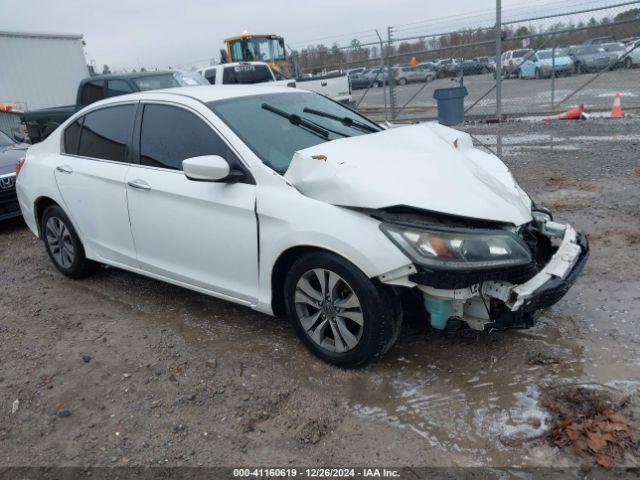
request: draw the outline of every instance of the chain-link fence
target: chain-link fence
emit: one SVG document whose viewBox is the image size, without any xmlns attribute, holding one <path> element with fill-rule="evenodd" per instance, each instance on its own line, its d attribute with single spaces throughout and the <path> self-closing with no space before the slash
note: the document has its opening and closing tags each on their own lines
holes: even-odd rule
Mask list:
<svg viewBox="0 0 640 480">
<path fill-rule="evenodd" d="M 552 115 L 582 104 L 586 112 L 596 114 L 610 110 L 616 93 L 620 92 L 623 108 L 640 109 L 640 1 L 607 3 L 586 0 L 578 8 L 568 12 L 555 5 L 546 9 L 544 14 L 522 18 L 511 16 L 503 19 L 499 0 L 494 16 L 469 15 L 463 28 L 442 32 L 437 32 L 437 22 L 430 25 L 431 33 L 419 25 L 389 26 L 386 31 L 363 32 L 360 38 L 345 46 L 334 44 L 330 47 L 317 46 L 297 51 L 298 60 L 304 71 L 326 73 L 333 70 L 345 70 L 349 72 L 355 101 L 358 109 L 374 118 L 398 121 L 436 118 L 437 114 L 434 92 L 439 89 L 457 86 L 466 86 L 465 111 L 467 117 L 483 117 Z"/>
</svg>

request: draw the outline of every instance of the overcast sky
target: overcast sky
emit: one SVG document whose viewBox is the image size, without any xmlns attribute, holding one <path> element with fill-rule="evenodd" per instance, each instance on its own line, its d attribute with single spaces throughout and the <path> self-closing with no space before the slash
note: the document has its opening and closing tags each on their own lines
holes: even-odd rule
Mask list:
<svg viewBox="0 0 640 480">
<path fill-rule="evenodd" d="M 490 23 L 496 0 L 320 0 L 81 0 L 34 0 L 18 1 L 0 0 L 0 30 L 40 32 L 80 33 L 85 37 L 87 58 L 100 68 L 104 63 L 116 68 L 187 67 L 191 65 L 206 65 L 212 57 L 218 58 L 225 37 L 241 33 L 245 29 L 253 33 L 272 33 L 284 36 L 286 43 L 295 48 L 309 44 L 338 42 L 345 45 L 353 38 L 360 38 L 362 42 L 374 39 L 373 29 L 386 30 L 387 25 L 401 25 L 408 34 L 421 30 L 436 33 L 471 24 Z M 551 0 L 502 0 L 506 15 L 546 13 L 552 8 L 557 8 Z M 597 0 L 563 0 L 562 5 L 594 4 Z"/>
</svg>

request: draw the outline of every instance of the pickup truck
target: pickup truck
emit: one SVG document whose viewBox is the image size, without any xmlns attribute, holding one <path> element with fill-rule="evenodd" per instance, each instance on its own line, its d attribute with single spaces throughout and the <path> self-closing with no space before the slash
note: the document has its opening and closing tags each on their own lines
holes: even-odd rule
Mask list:
<svg viewBox="0 0 640 480">
<path fill-rule="evenodd" d="M 202 85 L 207 83 L 201 76 L 177 71 L 155 71 L 124 74 L 113 74 L 94 76 L 82 79 L 78 87 L 76 103 L 77 104 L 30 111 L 24 113 L 21 118 L 22 122 L 26 125 L 31 143 L 36 143 L 43 140 L 61 124 L 77 111 L 90 104 L 106 98 L 141 91 L 186 86 Z"/>
<path fill-rule="evenodd" d="M 202 68 L 197 70 L 211 85 L 238 84 L 258 84 L 262 83 L 277 84 L 284 86 L 301 88 L 319 93 L 346 104 L 351 104 L 351 91 L 348 75 L 342 73 L 305 78 L 289 79 L 271 68 L 268 63 L 259 61 L 243 62 L 225 63 Z"/>
</svg>

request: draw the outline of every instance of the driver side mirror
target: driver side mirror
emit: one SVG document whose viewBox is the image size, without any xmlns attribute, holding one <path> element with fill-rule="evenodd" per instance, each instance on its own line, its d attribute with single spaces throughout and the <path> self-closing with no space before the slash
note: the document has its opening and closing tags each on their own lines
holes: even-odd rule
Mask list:
<svg viewBox="0 0 640 480">
<path fill-rule="evenodd" d="M 235 183 L 244 178 L 244 174 L 238 170 L 232 170 L 228 162 L 223 157 L 216 155 L 208 155 L 204 156 L 192 157 L 182 161 L 184 175 L 190 180 L 195 181 L 220 182 Z"/>
<path fill-rule="evenodd" d="M 25 141 L 25 136 L 22 135 L 16 132 L 14 132 L 13 135 L 14 140 L 15 140 L 19 143 L 24 143 Z"/>
</svg>

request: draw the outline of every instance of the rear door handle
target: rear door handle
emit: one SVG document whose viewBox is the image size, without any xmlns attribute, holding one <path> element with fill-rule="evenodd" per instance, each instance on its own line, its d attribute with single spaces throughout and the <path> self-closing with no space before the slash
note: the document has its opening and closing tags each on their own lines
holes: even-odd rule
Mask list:
<svg viewBox="0 0 640 480">
<path fill-rule="evenodd" d="M 73 172 L 73 168 L 68 165 L 60 165 L 56 167 L 56 170 L 61 173 L 70 174 Z"/>
<path fill-rule="evenodd" d="M 151 189 L 151 187 L 148 183 L 143 180 L 137 179 L 138 180 L 134 180 L 127 182 L 127 183 L 130 187 L 141 190 L 147 191 Z"/>
</svg>

